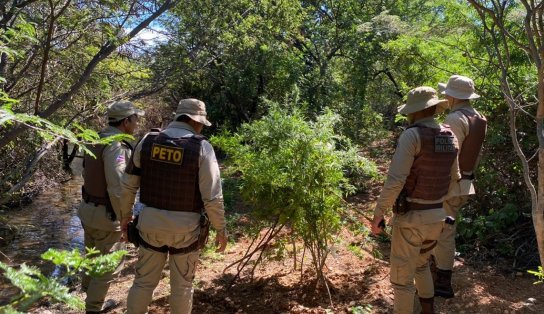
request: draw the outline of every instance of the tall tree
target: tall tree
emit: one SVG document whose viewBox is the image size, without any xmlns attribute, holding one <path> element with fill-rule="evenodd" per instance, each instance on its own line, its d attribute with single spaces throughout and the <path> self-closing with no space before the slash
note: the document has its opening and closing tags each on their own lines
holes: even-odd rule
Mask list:
<svg viewBox="0 0 544 314">
<path fill-rule="evenodd" d="M 147 1 L 117 1 L 81 1 L 67 0 L 27 1 L 15 0 L 0 5 L 0 91 L 18 100 L 10 106 L 12 111 L 49 119 L 57 124 L 68 127 L 74 122 L 81 122 L 97 113 L 104 103 L 122 97 L 128 97 L 147 84 L 147 65 L 142 61 L 144 54 L 138 35 L 166 12 L 180 2 L 175 0 Z M 0 192 L 11 191 L 13 186 L 21 186 L 22 179 L 27 177 L 26 168 L 47 155 L 38 147 L 46 147 L 49 151 L 57 146 L 43 143 L 44 139 L 34 134 L 21 137 L 28 129 L 24 124 L 16 124 L 0 126 Z"/>
<path fill-rule="evenodd" d="M 524 0 L 517 1 L 475 0 L 468 1 L 476 11 L 487 34 L 492 41 L 493 47 L 489 52 L 490 58 L 497 58 L 500 71 L 500 87 L 510 111 L 510 133 L 515 150 L 522 163 L 525 183 L 530 192 L 532 205 L 532 218 L 536 235 L 541 265 L 544 265 L 544 127 L 544 21 L 543 17 L 544 7 L 544 1 Z M 527 62 L 532 64 L 536 71 L 536 105 L 535 129 L 538 140 L 538 148 L 537 183 L 536 188 L 532 175 L 529 159 L 521 147 L 516 128 L 516 119 L 519 112 L 524 112 L 527 104 L 531 104 L 531 100 L 521 93 L 517 93 L 512 87 L 511 74 L 514 70 L 511 61 L 517 50 L 521 50 L 527 57 Z"/>
</svg>

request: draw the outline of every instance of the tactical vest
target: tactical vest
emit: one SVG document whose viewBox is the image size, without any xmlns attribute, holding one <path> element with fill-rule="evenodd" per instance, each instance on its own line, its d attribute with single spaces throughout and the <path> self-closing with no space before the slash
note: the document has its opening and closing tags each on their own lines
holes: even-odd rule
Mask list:
<svg viewBox="0 0 544 314">
<path fill-rule="evenodd" d="M 451 178 L 451 169 L 457 155 L 458 149 L 456 146 L 457 140 L 454 134 L 449 126 L 443 125 L 440 129 L 426 127 L 415 125 L 420 139 L 421 147 L 420 152 L 416 155 L 408 177 L 405 184 L 406 194 L 407 197 L 427 200 L 438 200 L 445 196 L 448 192 Z"/>
<path fill-rule="evenodd" d="M 468 110 L 462 108 L 457 110 L 464 114 L 469 123 L 469 132 L 462 145 L 459 155 L 459 167 L 462 174 L 471 173 L 475 170 L 476 163 L 485 139 L 487 128 L 487 123 L 486 118 Z"/>
<path fill-rule="evenodd" d="M 199 162 L 201 142 L 205 137 L 198 134 L 191 137 L 171 138 L 163 133 L 152 132 L 143 140 L 140 158 L 142 167 L 137 172 L 141 173 L 140 196 L 140 201 L 148 206 L 171 211 L 179 211 L 200 213 L 204 207 L 199 187 Z M 135 172 L 128 168 L 127 172 Z M 134 167 L 131 161 L 131 168 Z"/>
<path fill-rule="evenodd" d="M 107 191 L 107 186 L 102 155 L 106 145 L 100 144 L 89 146 L 89 150 L 95 155 L 95 158 L 88 154 L 84 154 L 84 160 L 83 177 L 84 181 L 83 190 L 83 199 L 88 202 L 86 198 L 90 197 L 95 199 L 95 201 L 91 201 L 100 205 L 106 205 L 106 200 L 108 196 Z"/>
<path fill-rule="evenodd" d="M 107 191 L 107 185 L 102 154 L 107 145 L 100 144 L 89 146 L 89 150 L 96 156 L 94 158 L 88 154 L 84 154 L 83 169 L 83 174 L 84 183 L 82 187 L 82 197 L 85 202 L 95 204 L 95 206 L 104 205 L 109 216 L 112 221 L 118 220 L 117 218 Z M 133 149 L 129 143 L 123 140 L 122 143 L 132 151 Z M 103 137 L 101 133 L 100 137 Z"/>
</svg>

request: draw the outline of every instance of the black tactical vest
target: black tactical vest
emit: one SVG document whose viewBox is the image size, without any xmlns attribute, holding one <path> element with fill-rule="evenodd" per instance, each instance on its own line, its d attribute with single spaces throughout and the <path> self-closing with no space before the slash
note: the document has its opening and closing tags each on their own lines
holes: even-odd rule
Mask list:
<svg viewBox="0 0 544 314">
<path fill-rule="evenodd" d="M 140 156 L 141 164 L 141 170 L 140 201 L 148 206 L 171 211 L 179 211 L 200 213 L 204 206 L 199 187 L 199 162 L 201 142 L 205 137 L 198 134 L 191 137 L 171 138 L 163 133 L 152 132 L 144 139 Z"/>
</svg>

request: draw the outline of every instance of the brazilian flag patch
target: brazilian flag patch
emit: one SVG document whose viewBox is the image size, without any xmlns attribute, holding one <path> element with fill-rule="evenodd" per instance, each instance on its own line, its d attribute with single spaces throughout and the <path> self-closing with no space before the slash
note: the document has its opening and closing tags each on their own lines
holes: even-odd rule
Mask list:
<svg viewBox="0 0 544 314">
<path fill-rule="evenodd" d="M 161 162 L 178 165 L 182 165 L 184 150 L 180 147 L 175 147 L 162 145 L 153 143 L 151 151 L 151 160 Z"/>
</svg>

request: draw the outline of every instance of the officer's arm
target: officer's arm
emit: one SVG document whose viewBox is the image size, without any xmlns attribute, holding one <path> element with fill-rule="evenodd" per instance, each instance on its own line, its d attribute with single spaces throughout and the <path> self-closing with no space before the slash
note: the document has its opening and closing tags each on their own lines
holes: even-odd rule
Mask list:
<svg viewBox="0 0 544 314">
<path fill-rule="evenodd" d="M 126 150 L 128 149 L 118 142 L 115 142 L 110 145 L 106 146 L 103 152 L 102 156 L 104 164 L 105 177 L 107 185 L 107 189 L 112 206 L 117 216 L 117 219 L 120 219 L 119 214 L 121 190 L 121 186 L 120 181 L 126 165 Z"/>
<path fill-rule="evenodd" d="M 217 160 L 213 149 L 210 143 L 206 141 L 202 141 L 199 169 L 199 185 L 202 198 L 206 212 L 214 229 L 216 229 L 218 233 L 226 234 L 226 224 L 224 214 L 224 206 L 220 174 Z"/>
<path fill-rule="evenodd" d="M 143 141 L 141 141 L 136 147 L 133 154 L 131 159 L 128 163 L 126 170 L 123 174 L 121 182 L 122 192 L 121 190 L 120 213 L 121 219 L 130 218 L 132 215 L 132 209 L 135 201 L 135 197 L 140 185 L 141 165 L 140 160 L 142 144 Z"/>
<path fill-rule="evenodd" d="M 399 139 L 398 144 L 392 159 L 389 169 L 387 178 L 375 208 L 374 215 L 377 216 L 383 216 L 388 209 L 392 208 L 393 204 L 403 188 L 413 163 L 415 157 L 420 149 L 419 138 L 416 129 L 408 129 L 402 133 Z"/>
<path fill-rule="evenodd" d="M 451 173 L 452 181 L 454 181 L 455 182 L 460 180 L 461 178 L 461 174 L 459 166 L 458 157 L 458 153 L 457 155 L 452 166 Z M 457 149 L 460 149 L 459 146 L 457 139 L 455 139 L 454 142 Z"/>
</svg>

